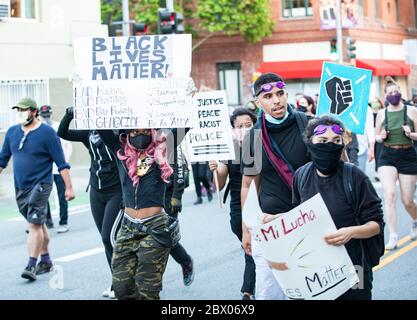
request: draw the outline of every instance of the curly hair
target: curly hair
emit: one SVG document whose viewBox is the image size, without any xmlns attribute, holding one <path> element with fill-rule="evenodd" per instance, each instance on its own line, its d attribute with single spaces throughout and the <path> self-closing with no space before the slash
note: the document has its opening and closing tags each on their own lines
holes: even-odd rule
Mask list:
<svg viewBox="0 0 417 320">
<path fill-rule="evenodd" d="M 318 118 L 315 118 L 309 121 L 307 126 L 304 132 L 304 140 L 307 144 L 311 139 L 314 133 L 314 130 L 317 126 L 322 125 L 331 125 L 329 126 L 336 124 L 340 126 L 345 131 L 345 127 L 343 123 L 339 120 L 334 117 L 327 115 L 325 115 Z"/>
</svg>

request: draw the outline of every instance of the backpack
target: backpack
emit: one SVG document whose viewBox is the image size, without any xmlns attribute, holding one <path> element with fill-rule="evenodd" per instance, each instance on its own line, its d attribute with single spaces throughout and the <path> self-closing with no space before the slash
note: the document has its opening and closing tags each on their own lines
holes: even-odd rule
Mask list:
<svg viewBox="0 0 417 320">
<path fill-rule="evenodd" d="M 383 230 L 380 230 L 380 233 L 370 238 L 364 239 L 358 239 L 360 242 L 362 253 L 362 264 L 364 265 L 365 254 L 366 254 L 372 267 L 379 265 L 380 259 L 384 254 L 385 248 L 384 234 Z M 353 169 L 354 165 L 350 163 L 344 162 L 343 169 L 343 176 L 342 176 L 344 192 L 348 203 L 351 207 L 355 214 L 355 218 L 357 225 L 362 225 L 359 215 L 356 208 L 356 201 L 357 203 L 356 195 L 353 189 Z M 310 162 L 305 165 L 299 169 L 299 178 L 297 186 L 299 191 L 301 191 L 302 187 L 305 183 L 306 177 L 307 179 L 307 174 L 313 166 L 313 162 Z"/>
</svg>

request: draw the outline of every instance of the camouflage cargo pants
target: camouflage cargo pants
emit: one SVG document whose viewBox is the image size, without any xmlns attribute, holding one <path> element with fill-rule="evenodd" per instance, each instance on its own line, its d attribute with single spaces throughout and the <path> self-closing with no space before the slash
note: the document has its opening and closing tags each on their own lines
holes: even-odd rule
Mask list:
<svg viewBox="0 0 417 320">
<path fill-rule="evenodd" d="M 162 278 L 165 271 L 170 250 L 169 248 L 164 248 L 147 233 L 140 231 L 139 225 L 143 225 L 151 229 L 156 229 L 165 227 L 169 221 L 165 214 L 151 219 L 139 224 L 134 223 L 125 217 L 118 233 L 112 259 L 113 281 L 113 288 L 117 299 L 159 300 L 159 293 L 162 289 Z"/>
</svg>

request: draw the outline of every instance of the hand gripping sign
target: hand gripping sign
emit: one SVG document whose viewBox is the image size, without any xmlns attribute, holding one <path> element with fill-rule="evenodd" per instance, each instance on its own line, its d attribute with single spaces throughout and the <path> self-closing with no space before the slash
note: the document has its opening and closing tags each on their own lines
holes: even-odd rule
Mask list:
<svg viewBox="0 0 417 320">
<path fill-rule="evenodd" d="M 365 126 L 368 100 L 369 98 L 370 85 L 372 78 L 372 71 L 364 69 L 340 65 L 332 63 L 324 62 L 322 72 L 317 116 L 328 114 L 336 117 L 343 122 L 348 130 L 358 134 L 363 134 Z"/>
<path fill-rule="evenodd" d="M 256 194 L 247 200 L 242 212 L 242 217 L 252 236 L 252 241 L 256 241 L 256 245 L 259 246 L 273 273 L 288 299 L 293 300 L 327 300 L 335 299 L 351 288 L 357 286 L 359 279 L 356 270 L 361 266 L 354 266 L 344 246 L 337 247 L 327 244 L 324 239 L 325 235 L 336 231 L 336 227 L 326 206 L 320 194 L 318 194 L 287 213 L 282 214 L 271 222 L 259 225 L 259 208 Z"/>
</svg>

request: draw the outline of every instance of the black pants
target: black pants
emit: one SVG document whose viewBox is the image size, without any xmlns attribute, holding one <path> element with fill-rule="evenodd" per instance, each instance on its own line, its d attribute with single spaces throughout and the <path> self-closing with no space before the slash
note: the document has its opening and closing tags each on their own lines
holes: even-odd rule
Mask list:
<svg viewBox="0 0 417 320">
<path fill-rule="evenodd" d="M 253 294 L 255 289 L 255 278 L 256 280 L 255 264 L 253 258 L 245 253 L 245 267 L 244 271 L 243 284 L 241 289 L 241 293 L 246 292 Z M 230 223 L 232 231 L 237 237 L 241 243 L 242 239 L 242 214 L 239 212 L 230 212 Z"/>
<path fill-rule="evenodd" d="M 110 268 L 111 268 L 111 261 L 113 253 L 113 247 L 112 240 L 114 244 L 117 232 L 120 227 L 120 223 L 123 217 L 123 212 L 121 211 L 122 195 L 120 186 L 119 186 L 108 189 L 98 190 L 93 187 L 90 187 L 90 204 L 93 217 L 98 230 L 102 238 L 102 241 L 104 245 L 106 257 Z"/>
<path fill-rule="evenodd" d="M 201 182 L 207 190 L 209 193 L 210 191 L 210 184 L 207 177 L 208 165 L 207 163 L 194 163 L 196 164 L 192 164 L 192 168 L 195 186 L 196 194 L 197 192 L 197 197 L 201 197 L 202 196 L 201 187 Z"/>
<path fill-rule="evenodd" d="M 54 174 L 53 176 L 56 187 L 59 201 L 59 217 L 60 215 L 59 225 L 67 225 L 68 223 L 68 203 L 66 199 L 65 198 L 65 184 L 63 179 L 60 174 Z M 47 219 L 51 219 L 51 214 L 49 201 L 48 200 L 47 211 Z"/>
<path fill-rule="evenodd" d="M 179 242 L 172 248 L 171 249 L 170 254 L 175 261 L 180 265 L 187 264 L 191 262 L 191 257 L 186 251 L 184 247 Z M 165 197 L 165 212 L 170 216 L 176 218 L 178 217 L 178 213 L 174 214 L 171 211 L 170 203 L 172 196 L 173 190 L 172 186 L 168 186 L 166 190 Z"/>
</svg>

